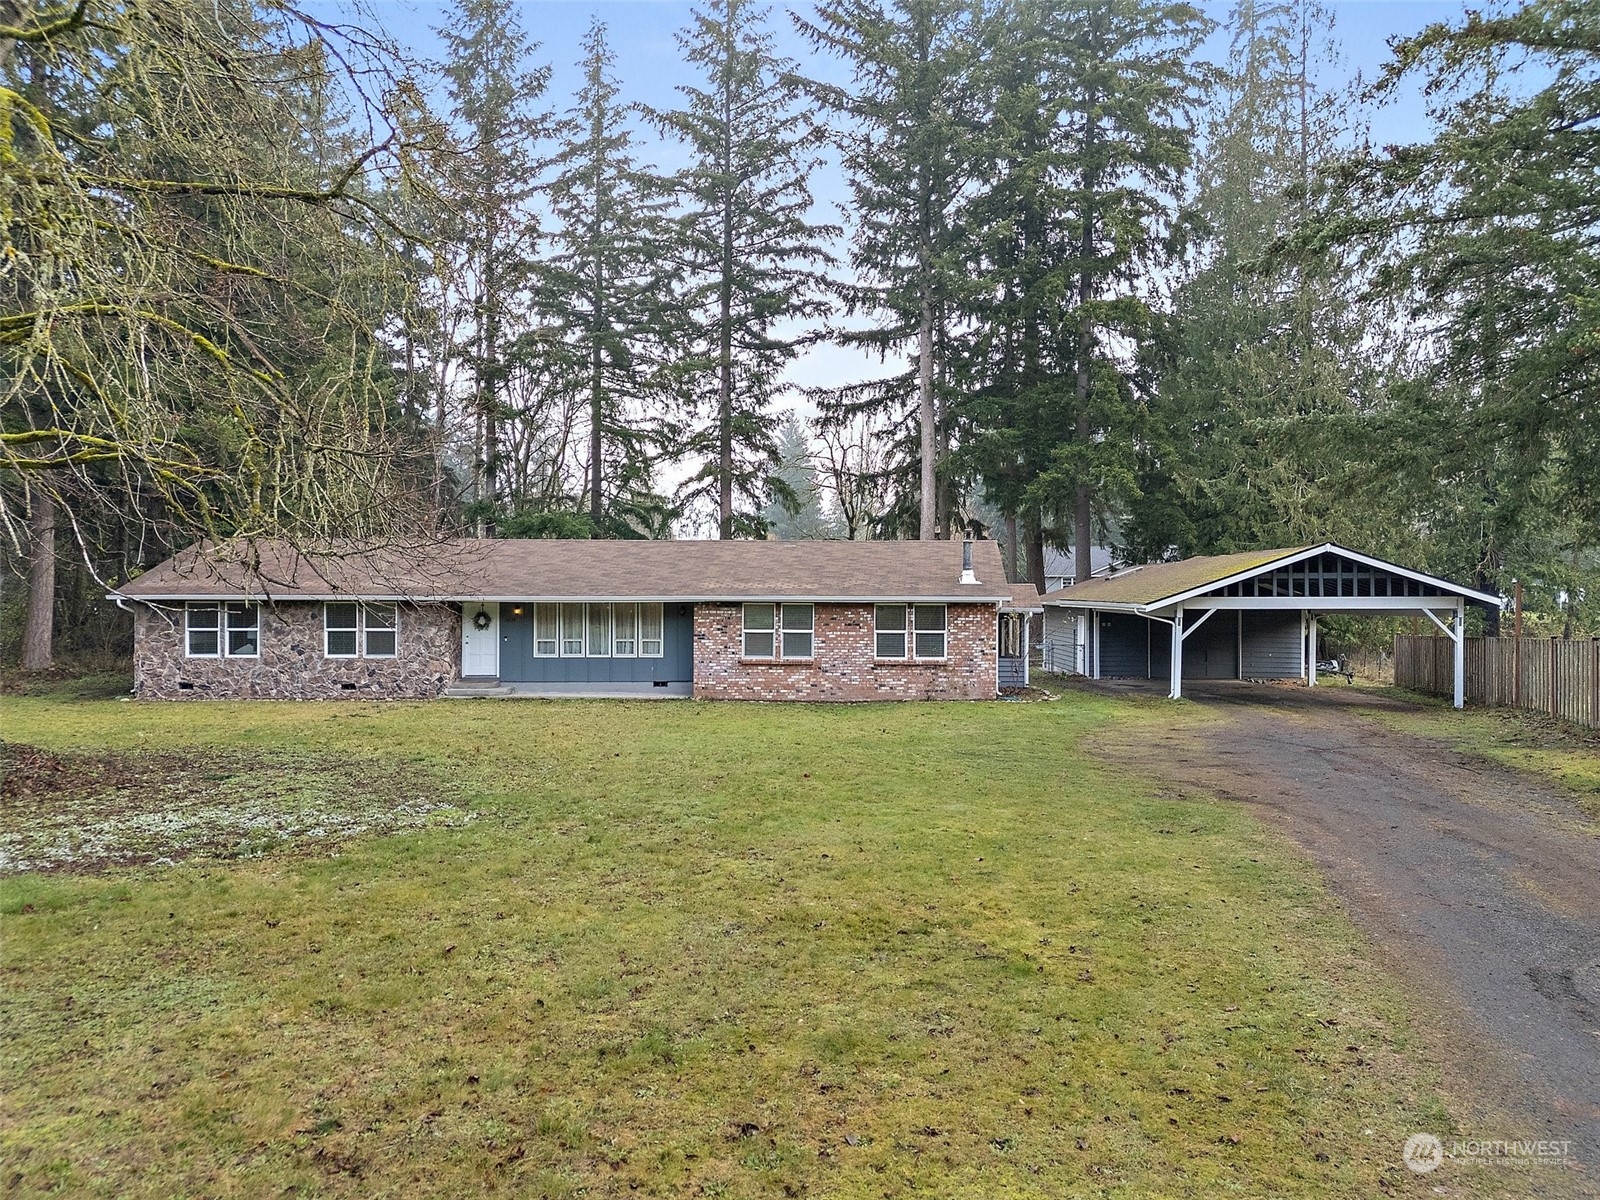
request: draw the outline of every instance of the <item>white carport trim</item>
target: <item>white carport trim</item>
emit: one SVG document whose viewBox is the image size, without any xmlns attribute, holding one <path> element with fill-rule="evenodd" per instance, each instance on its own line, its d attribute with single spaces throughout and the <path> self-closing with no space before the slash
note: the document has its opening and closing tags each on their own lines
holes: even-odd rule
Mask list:
<svg viewBox="0 0 1600 1200">
<path fill-rule="evenodd" d="M 1326 553 L 1337 553 L 1374 568 L 1432 586 L 1451 595 L 1498 607 L 1502 604 L 1500 596 L 1467 588 L 1447 580 L 1403 567 L 1347 548 L 1331 541 L 1304 550 L 1150 603 L 1147 607 L 1166 607 L 1204 596 L 1217 589 Z M 1273 597 L 1261 599 L 1314 599 L 1319 601 L 1318 608 L 1324 611 L 1331 606 L 1319 603 L 1324 600 L 1342 599 L 1333 597 Z M 1346 599 L 1393 599 L 1410 600 L 1413 604 L 1428 597 L 1351 597 Z M 1255 599 L 1251 598 L 1217 598 L 1222 599 Z"/>
</svg>

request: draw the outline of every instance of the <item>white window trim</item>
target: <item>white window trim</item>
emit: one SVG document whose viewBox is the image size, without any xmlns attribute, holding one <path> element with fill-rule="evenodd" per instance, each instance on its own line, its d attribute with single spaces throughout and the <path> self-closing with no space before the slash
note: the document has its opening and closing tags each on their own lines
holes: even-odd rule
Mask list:
<svg viewBox="0 0 1600 1200">
<path fill-rule="evenodd" d="M 224 651 L 226 643 L 225 626 L 225 602 L 190 602 L 185 605 L 184 628 L 183 635 L 186 658 L 213 659 L 224 657 Z M 191 648 L 189 613 L 198 608 L 212 608 L 217 616 L 215 628 L 202 627 L 202 631 L 215 632 L 217 640 L 217 650 L 211 653 L 192 653 Z"/>
<path fill-rule="evenodd" d="M 588 634 L 587 605 L 581 603 L 561 603 L 558 607 L 558 658 L 586 658 Z M 578 636 L 573 639 L 568 639 L 567 621 L 567 608 L 576 608 L 578 612 Z M 579 648 L 576 652 L 569 651 L 566 644 L 571 640 L 578 642 Z"/>
<path fill-rule="evenodd" d="M 219 648 L 222 655 L 231 658 L 255 659 L 260 657 L 261 637 L 261 607 L 258 602 L 246 601 L 242 602 L 228 602 L 220 605 L 219 617 L 221 625 L 220 631 Z M 255 649 L 253 653 L 235 653 L 229 649 L 229 636 L 231 632 L 243 632 L 245 628 L 253 632 Z M 228 622 L 229 609 L 234 603 L 253 610 L 254 624 L 235 630 Z"/>
<path fill-rule="evenodd" d="M 909 648 L 914 661 L 934 663 L 949 661 L 949 617 L 947 604 L 911 604 L 908 616 L 908 636 L 910 644 Z M 919 608 L 937 608 L 943 610 L 943 621 L 939 630 L 917 630 L 915 622 L 915 611 Z M 919 632 L 930 634 L 937 632 L 941 639 L 942 653 L 936 656 L 924 656 L 916 650 L 916 638 Z"/>
<path fill-rule="evenodd" d="M 561 657 L 561 607 L 559 603 L 546 602 L 529 604 L 529 616 L 532 623 L 532 640 L 534 657 L 552 659 Z M 539 611 L 541 608 L 553 610 L 555 638 L 551 639 L 554 643 L 554 649 L 547 652 L 540 651 Z"/>
<path fill-rule="evenodd" d="M 874 660 L 879 662 L 894 663 L 910 661 L 912 655 L 912 635 L 910 627 L 912 620 L 911 604 L 874 604 L 873 638 Z M 900 630 L 887 630 L 883 632 L 897 634 L 902 638 L 904 649 L 903 654 L 896 656 L 885 656 L 878 653 L 878 611 L 890 607 L 900 608 L 904 615 L 904 624 Z"/>
<path fill-rule="evenodd" d="M 611 604 L 611 658 L 629 659 L 638 657 L 639 604 L 630 602 L 617 602 Z M 619 626 L 617 611 L 621 607 L 629 607 L 632 611 L 631 627 L 625 638 Z M 623 651 L 618 649 L 618 643 L 624 641 L 629 644 L 630 649 Z"/>
<path fill-rule="evenodd" d="M 664 604 L 657 602 L 635 602 L 637 640 L 635 658 L 664 658 L 665 642 L 665 615 Z M 646 608 L 652 609 L 657 618 L 656 625 L 658 636 L 650 640 L 657 644 L 656 651 L 645 651 L 644 646 L 644 612 Z"/>
<path fill-rule="evenodd" d="M 388 654 L 373 654 L 368 647 L 368 638 L 370 630 L 367 620 L 369 608 L 375 606 L 364 603 L 360 605 L 359 619 L 361 627 L 358 643 L 363 658 L 382 660 L 390 660 L 399 658 L 401 625 L 399 603 L 385 603 L 381 606 L 392 612 L 392 626 L 380 626 L 377 632 L 392 632 L 394 639 L 395 650 Z"/>
<path fill-rule="evenodd" d="M 740 657 L 742 661 L 758 662 L 779 661 L 778 656 L 781 651 L 781 606 L 775 602 L 746 601 L 741 604 Z M 748 624 L 749 609 L 756 606 L 770 608 L 772 612 L 772 624 L 770 628 L 760 628 L 752 629 Z M 755 654 L 748 651 L 748 637 L 750 633 L 772 636 L 773 648 L 769 654 Z"/>
<path fill-rule="evenodd" d="M 791 604 L 780 603 L 776 605 L 775 616 L 775 655 L 779 661 L 802 663 L 815 661 L 816 651 L 816 604 L 804 602 L 795 602 Z M 811 653 L 804 655 L 791 655 L 786 652 L 786 637 L 791 630 L 784 624 L 784 611 L 786 607 L 810 607 L 812 614 L 812 620 L 809 629 L 796 628 L 791 632 L 807 635 L 811 641 Z"/>
<path fill-rule="evenodd" d="M 324 643 L 324 659 L 351 660 L 359 658 L 362 645 L 361 628 L 361 603 L 353 601 L 326 601 L 323 605 Z M 354 611 L 353 624 L 349 626 L 332 627 L 329 622 L 329 608 L 336 604 L 349 605 Z M 333 653 L 330 648 L 330 634 L 335 633 L 352 633 L 354 637 L 355 650 L 350 654 Z"/>
<path fill-rule="evenodd" d="M 401 617 L 399 603 L 385 603 L 393 614 L 393 627 L 379 627 L 379 632 L 393 632 L 395 640 L 395 651 L 389 654 L 370 653 L 367 648 L 367 636 L 368 632 L 367 615 L 369 606 L 367 602 L 331 600 L 323 602 L 323 626 L 324 658 L 337 661 L 349 661 L 365 659 L 389 661 L 400 657 Z M 336 604 L 348 604 L 355 608 L 355 624 L 351 626 L 330 627 L 327 609 Z M 329 639 L 331 633 L 355 633 L 355 652 L 347 654 L 331 652 Z"/>
</svg>

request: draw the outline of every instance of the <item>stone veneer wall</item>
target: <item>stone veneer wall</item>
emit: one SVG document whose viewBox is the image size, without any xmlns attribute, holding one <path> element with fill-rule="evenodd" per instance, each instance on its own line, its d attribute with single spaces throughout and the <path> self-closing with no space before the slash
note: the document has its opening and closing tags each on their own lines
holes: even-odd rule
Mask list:
<svg viewBox="0 0 1600 1200">
<path fill-rule="evenodd" d="M 947 607 L 947 660 L 935 663 L 875 660 L 873 604 L 816 604 L 814 658 L 807 663 L 742 660 L 742 605 L 734 603 L 704 603 L 696 605 L 694 623 L 694 697 L 706 699 L 810 701 L 856 701 L 934 699 L 994 699 L 997 694 L 998 648 L 997 609 L 995 605 L 952 604 Z"/>
<path fill-rule="evenodd" d="M 191 658 L 185 656 L 183 606 L 176 604 L 157 610 L 146 604 L 134 605 L 135 695 L 151 699 L 371 699 L 436 697 L 457 679 L 460 659 L 460 614 L 457 606 L 436 603 L 400 606 L 397 656 L 391 659 L 325 658 L 321 603 L 262 603 L 259 658 Z"/>
</svg>

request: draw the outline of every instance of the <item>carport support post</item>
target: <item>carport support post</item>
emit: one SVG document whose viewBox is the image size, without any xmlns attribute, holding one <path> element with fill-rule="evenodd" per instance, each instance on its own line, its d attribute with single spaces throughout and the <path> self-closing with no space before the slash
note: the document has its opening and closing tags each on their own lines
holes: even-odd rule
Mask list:
<svg viewBox="0 0 1600 1200">
<path fill-rule="evenodd" d="M 1317 614 L 1308 612 L 1306 616 L 1308 624 L 1308 648 L 1307 683 L 1309 687 L 1315 687 L 1317 679 L 1317 657 L 1318 653 L 1317 644 Z"/>
<path fill-rule="evenodd" d="M 1182 661 L 1183 653 L 1183 611 L 1180 607 L 1174 613 L 1172 620 L 1172 636 L 1170 659 L 1171 686 L 1168 697 L 1175 700 L 1181 698 Z"/>
<path fill-rule="evenodd" d="M 1458 597 L 1452 619 L 1453 635 L 1453 707 L 1460 710 L 1464 705 L 1464 601 Z"/>
</svg>

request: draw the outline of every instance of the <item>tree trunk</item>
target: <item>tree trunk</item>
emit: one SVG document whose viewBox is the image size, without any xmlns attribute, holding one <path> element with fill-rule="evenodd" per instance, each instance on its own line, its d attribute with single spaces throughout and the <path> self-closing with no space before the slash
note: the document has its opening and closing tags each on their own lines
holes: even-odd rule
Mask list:
<svg viewBox="0 0 1600 1200">
<path fill-rule="evenodd" d="M 53 640 L 56 552 L 56 508 L 54 499 L 41 488 L 35 488 L 30 516 L 30 554 L 28 574 L 28 598 L 23 640 L 21 665 L 24 670 L 47 670 L 53 666 Z"/>
<path fill-rule="evenodd" d="M 1026 546 L 1029 580 L 1034 583 L 1036 591 L 1043 593 L 1045 587 L 1045 563 L 1042 521 L 1041 515 L 1035 510 L 1028 515 L 1026 527 Z"/>
<path fill-rule="evenodd" d="M 1005 517 L 1005 553 L 1008 581 L 1015 583 L 1023 581 L 1022 560 L 1018 544 L 1018 521 L 1015 513 L 1008 513 Z"/>
<path fill-rule="evenodd" d="M 603 501 L 603 351 L 601 333 L 604 318 L 603 301 L 604 276 L 602 264 L 597 254 L 592 263 L 593 301 L 592 305 L 593 321 L 590 357 L 590 426 L 591 490 L 590 495 L 591 537 L 600 536 L 604 508 Z"/>
<path fill-rule="evenodd" d="M 933 380 L 933 313 L 927 277 L 923 280 L 919 341 L 919 412 L 921 443 L 920 507 L 919 540 L 935 540 L 937 531 L 936 456 L 936 419 Z"/>
<path fill-rule="evenodd" d="M 719 406 L 718 410 L 719 436 L 719 538 L 730 539 L 734 536 L 734 506 L 732 334 L 733 217 L 730 200 L 725 205 L 723 214 L 722 267 L 720 284 L 719 339 Z"/>
</svg>

